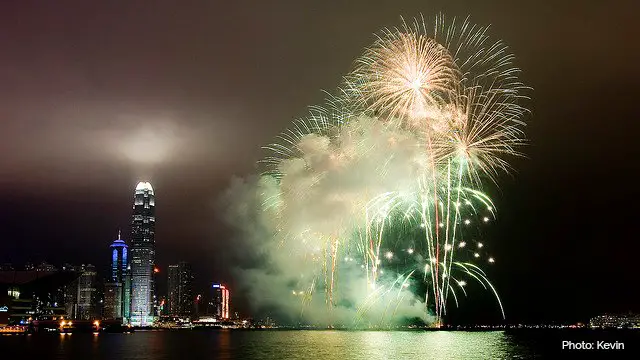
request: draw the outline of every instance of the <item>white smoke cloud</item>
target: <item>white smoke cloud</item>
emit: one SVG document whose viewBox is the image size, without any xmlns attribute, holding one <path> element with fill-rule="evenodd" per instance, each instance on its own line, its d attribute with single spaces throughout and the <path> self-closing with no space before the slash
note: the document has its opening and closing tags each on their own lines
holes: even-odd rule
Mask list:
<svg viewBox="0 0 640 360">
<path fill-rule="evenodd" d="M 401 286 L 396 286 L 393 291 L 377 291 L 372 288 L 361 265 L 364 255 L 358 248 L 356 232 L 366 226 L 365 208 L 372 199 L 381 193 L 394 192 L 410 196 L 428 158 L 416 135 L 367 117 L 361 117 L 337 129 L 328 136 L 313 134 L 302 135 L 295 146 L 298 155 L 280 162 L 278 170 L 281 175 L 279 181 L 269 175 L 247 179 L 235 179 L 223 198 L 227 220 L 236 230 L 236 247 L 244 250 L 239 256 L 236 272 L 242 291 L 248 298 L 257 313 L 267 313 L 289 321 L 321 325 L 341 325 L 348 326 L 386 323 L 407 318 L 420 318 L 428 322 L 424 299 Z M 335 241 L 338 247 L 332 307 L 327 305 L 327 289 L 331 279 L 331 271 L 324 269 L 333 265 L 325 256 Z M 389 270 L 389 275 L 378 280 L 379 287 L 391 286 L 398 275 Z"/>
</svg>

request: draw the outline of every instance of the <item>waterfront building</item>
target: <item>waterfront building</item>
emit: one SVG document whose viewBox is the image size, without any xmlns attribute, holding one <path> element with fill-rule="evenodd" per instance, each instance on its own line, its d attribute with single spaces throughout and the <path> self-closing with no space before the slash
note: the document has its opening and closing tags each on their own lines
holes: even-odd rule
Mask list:
<svg viewBox="0 0 640 360">
<path fill-rule="evenodd" d="M 141 182 L 135 187 L 130 246 L 129 249 L 131 277 L 131 293 L 130 320 L 131 324 L 139 326 L 153 325 L 155 309 L 154 302 L 155 297 L 153 275 L 155 260 L 155 196 L 153 188 L 149 182 Z"/>
<path fill-rule="evenodd" d="M 190 264 L 183 262 L 178 263 L 180 264 L 170 265 L 168 271 L 168 312 L 170 316 L 185 317 L 193 317 L 194 304 L 193 285 L 193 275 Z"/>
<path fill-rule="evenodd" d="M 67 318 L 74 319 L 76 318 L 78 301 L 78 290 L 79 278 L 75 277 L 75 278 L 64 286 L 64 300 L 65 314 Z M 74 272 L 68 272 L 71 273 L 76 273 Z"/>
<path fill-rule="evenodd" d="M 129 295 L 130 289 L 125 290 L 125 283 L 127 283 L 128 269 L 128 246 L 121 237 L 120 230 L 118 236 L 110 246 L 110 258 L 111 262 L 110 271 L 109 282 L 105 284 L 104 293 L 104 310 L 103 317 L 106 319 L 120 319 L 125 318 L 129 311 L 125 311 L 130 305 Z"/>
<path fill-rule="evenodd" d="M 590 320 L 590 326 L 593 328 L 640 328 L 640 315 L 632 314 L 607 314 L 603 315 L 597 316 Z"/>
<path fill-rule="evenodd" d="M 66 272 L 19 271 L 0 271 L 0 326 L 9 324 L 22 325 L 34 320 L 47 320 L 66 315 L 65 308 L 66 303 L 65 290 L 66 286 L 76 280 L 78 274 Z M 74 294 L 77 300 L 77 290 Z"/>
<path fill-rule="evenodd" d="M 90 320 L 99 317 L 97 285 L 97 276 L 95 266 L 91 265 L 83 265 L 83 268 L 78 279 L 77 300 L 77 309 L 76 318 L 84 320 Z"/>
<path fill-rule="evenodd" d="M 168 273 L 168 290 L 167 303 L 168 315 L 175 316 L 177 312 L 178 308 L 179 298 L 179 265 L 169 265 L 167 273 Z"/>
<path fill-rule="evenodd" d="M 209 303 L 210 310 L 209 313 L 215 317 L 218 321 L 227 320 L 229 319 L 229 294 L 230 296 L 229 290 L 226 286 L 222 284 L 214 283 L 211 289 L 211 299 Z"/>
<path fill-rule="evenodd" d="M 122 296 L 123 292 L 122 283 L 116 282 L 114 283 L 106 283 L 104 293 L 104 308 L 103 319 L 121 319 L 123 316 L 123 300 Z"/>
<path fill-rule="evenodd" d="M 110 282 L 116 283 L 122 283 L 126 272 L 128 267 L 128 247 L 126 243 L 121 238 L 121 234 L 118 230 L 118 238 L 110 245 L 111 257 L 110 278 Z"/>
</svg>

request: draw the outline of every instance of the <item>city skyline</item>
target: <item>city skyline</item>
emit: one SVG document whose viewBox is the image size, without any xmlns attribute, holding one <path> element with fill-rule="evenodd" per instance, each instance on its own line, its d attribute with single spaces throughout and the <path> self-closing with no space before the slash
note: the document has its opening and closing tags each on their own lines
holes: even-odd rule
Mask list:
<svg viewBox="0 0 640 360">
<path fill-rule="evenodd" d="M 161 273 L 154 260 L 155 256 L 155 193 L 151 183 L 142 181 L 135 186 L 131 220 L 130 242 L 124 239 L 120 230 L 111 244 L 107 247 L 110 261 L 102 275 L 93 264 L 72 265 L 67 263 L 59 267 L 45 261 L 36 265 L 29 262 L 22 265 L 7 263 L 1 263 L 0 274 L 5 274 L 0 281 L 0 287 L 8 287 L 0 298 L 0 302 L 8 314 L 2 325 L 30 324 L 34 321 L 48 321 L 60 319 L 60 327 L 71 326 L 72 320 L 85 321 L 116 321 L 126 325 L 147 327 L 162 324 L 171 324 L 172 319 L 185 322 L 196 321 L 204 315 L 207 322 L 224 322 L 230 319 L 230 301 L 229 290 L 222 284 L 213 284 L 217 291 L 212 291 L 205 311 L 200 313 L 196 304 L 201 296 L 195 297 L 194 278 L 190 263 L 183 261 L 167 266 L 166 273 Z M 54 291 L 51 281 L 43 286 L 33 281 L 41 278 L 55 277 L 61 273 L 65 279 Z M 167 279 L 167 291 L 158 292 L 157 280 L 162 277 Z"/>
<path fill-rule="evenodd" d="M 167 274 L 163 275 L 154 260 L 155 192 L 150 182 L 139 181 L 134 190 L 134 201 L 130 236 L 131 240 L 127 241 L 123 238 L 121 229 L 117 231 L 117 236 L 108 247 L 110 260 L 102 276 L 93 264 L 72 265 L 67 262 L 59 267 L 45 261 L 38 263 L 27 262 L 23 264 L 4 263 L 0 264 L 0 271 L 13 272 L 33 271 L 42 272 L 44 276 L 61 271 L 74 272 L 79 273 L 78 278 L 66 286 L 69 290 L 69 298 L 65 304 L 68 318 L 82 320 L 102 319 L 109 320 L 117 320 L 137 326 L 150 326 L 163 316 L 167 315 L 184 319 L 197 319 L 198 315 L 206 315 L 222 320 L 230 318 L 230 298 L 228 288 L 220 284 L 214 284 L 218 289 L 218 293 L 207 297 L 209 301 L 202 314 L 196 312 L 196 299 L 193 281 L 194 277 L 190 263 L 183 261 L 166 266 Z M 166 311 L 162 311 L 157 288 L 157 278 L 167 278 L 167 288 L 161 299 L 166 299 Z M 147 297 L 144 293 L 148 293 L 149 302 L 140 306 L 135 304 L 130 294 L 143 294 L 135 300 L 144 302 Z M 148 306 L 148 315 L 133 314 L 132 309 Z M 132 265 L 133 260 L 143 265 L 137 269 L 138 278 L 134 280 Z M 153 264 L 150 271 L 146 271 L 145 264 Z M 136 248 L 132 253 L 128 250 L 135 244 Z M 129 261 L 129 253 L 137 254 Z"/>
</svg>

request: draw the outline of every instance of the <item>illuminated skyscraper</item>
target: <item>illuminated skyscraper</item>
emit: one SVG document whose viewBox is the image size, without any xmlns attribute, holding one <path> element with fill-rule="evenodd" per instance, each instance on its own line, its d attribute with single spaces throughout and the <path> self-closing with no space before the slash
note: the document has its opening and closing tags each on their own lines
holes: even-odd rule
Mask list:
<svg viewBox="0 0 640 360">
<path fill-rule="evenodd" d="M 110 269 L 111 275 L 108 283 L 105 284 L 104 301 L 104 311 L 103 316 L 107 319 L 119 319 L 128 317 L 128 311 L 124 311 L 130 306 L 130 289 L 124 287 L 128 272 L 128 246 L 121 238 L 120 232 L 118 232 L 118 238 L 110 245 L 111 259 L 111 265 Z"/>
<path fill-rule="evenodd" d="M 130 322 L 134 325 L 146 326 L 152 324 L 154 320 L 154 312 L 153 275 L 155 260 L 155 197 L 153 188 L 149 182 L 140 182 L 135 189 L 132 222 L 130 253 L 131 283 L 131 301 Z"/>
<path fill-rule="evenodd" d="M 77 309 L 76 318 L 84 320 L 90 320 L 98 317 L 97 308 L 96 273 L 95 267 L 92 265 L 82 265 L 82 271 L 78 280 L 77 297 Z"/>
<path fill-rule="evenodd" d="M 172 316 L 177 316 L 179 305 L 179 295 L 180 291 L 179 286 L 179 282 L 180 277 L 179 270 L 179 265 L 169 265 L 168 270 L 168 296 L 167 300 L 168 314 Z"/>
<path fill-rule="evenodd" d="M 214 316 L 219 320 L 229 320 L 229 289 L 227 289 L 225 285 L 215 283 L 212 285 L 211 300 L 209 304 L 210 311 L 209 309 L 210 314 Z"/>
<path fill-rule="evenodd" d="M 123 302 L 122 296 L 123 292 L 122 283 L 116 282 L 112 283 L 104 283 L 104 300 L 103 319 L 121 319 L 123 316 L 122 308 Z"/>
<path fill-rule="evenodd" d="M 115 283 L 122 283 L 127 270 L 128 262 L 128 247 L 126 243 L 121 239 L 120 230 L 118 233 L 118 238 L 110 245 L 111 255 L 111 275 L 110 282 Z"/>
<path fill-rule="evenodd" d="M 194 298 L 192 284 L 193 280 L 193 276 L 190 264 L 181 261 L 179 264 L 169 266 L 168 273 L 168 299 L 169 315 L 183 317 L 192 317 L 194 306 Z"/>
</svg>

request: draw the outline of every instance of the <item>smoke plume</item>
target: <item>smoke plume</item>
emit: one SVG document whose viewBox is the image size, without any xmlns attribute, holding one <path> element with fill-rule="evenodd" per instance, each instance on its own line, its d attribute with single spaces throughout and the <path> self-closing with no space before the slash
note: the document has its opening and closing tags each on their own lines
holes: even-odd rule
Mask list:
<svg viewBox="0 0 640 360">
<path fill-rule="evenodd" d="M 302 134 L 294 145 L 295 155 L 279 162 L 277 172 L 278 176 L 266 175 L 234 180 L 222 199 L 227 221 L 235 231 L 236 248 L 241 249 L 235 271 L 243 295 L 248 297 L 255 313 L 269 315 L 287 323 L 319 325 L 355 326 L 385 324 L 409 318 L 420 318 L 427 321 L 424 299 L 404 287 L 393 287 L 399 275 L 392 269 L 380 275 L 376 289 L 367 278 L 359 235 L 368 225 L 366 211 L 372 211 L 369 205 L 379 194 L 394 192 L 410 197 L 416 187 L 415 180 L 429 158 L 415 135 L 372 118 L 362 116 L 342 126 L 332 128 L 324 135 L 314 133 Z"/>
</svg>

